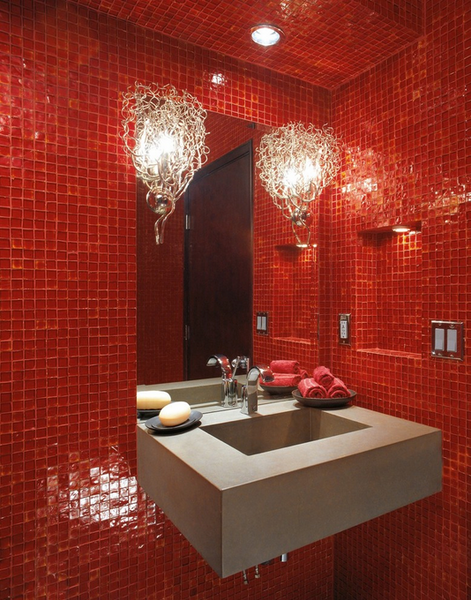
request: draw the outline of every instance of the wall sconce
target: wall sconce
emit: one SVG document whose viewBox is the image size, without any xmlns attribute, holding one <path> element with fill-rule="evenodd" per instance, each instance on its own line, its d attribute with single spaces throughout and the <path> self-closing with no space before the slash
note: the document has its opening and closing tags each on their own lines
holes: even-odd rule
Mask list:
<svg viewBox="0 0 471 600">
<path fill-rule="evenodd" d="M 146 199 L 149 208 L 159 216 L 154 226 L 157 245 L 163 243 L 165 221 L 175 210 L 175 203 L 187 188 L 195 173 L 206 161 L 209 150 L 205 145 L 206 130 L 204 124 L 206 113 L 197 99 L 184 91 L 181 96 L 171 84 L 161 87 L 154 84 L 146 85 L 136 83 L 134 88 L 123 94 L 123 132 L 122 136 L 127 154 L 131 157 L 138 175 L 149 187 Z"/>
<path fill-rule="evenodd" d="M 257 163 L 263 185 L 273 199 L 274 203 L 291 222 L 293 232 L 299 245 L 304 247 L 310 243 L 311 230 L 309 225 L 310 213 L 310 205 L 333 179 L 340 168 L 340 152 L 339 143 L 329 127 L 317 131 L 313 125 L 305 126 L 301 123 L 290 123 L 262 137 L 258 151 L 259 159 Z M 300 230 L 304 231 L 304 241 L 300 236 Z"/>
</svg>

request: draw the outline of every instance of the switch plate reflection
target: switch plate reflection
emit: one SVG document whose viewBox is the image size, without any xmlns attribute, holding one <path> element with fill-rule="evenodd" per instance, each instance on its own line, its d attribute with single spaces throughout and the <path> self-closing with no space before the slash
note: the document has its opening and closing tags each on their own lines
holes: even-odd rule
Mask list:
<svg viewBox="0 0 471 600">
<path fill-rule="evenodd" d="M 256 333 L 262 335 L 268 335 L 268 312 L 257 312 L 256 315 Z"/>
</svg>

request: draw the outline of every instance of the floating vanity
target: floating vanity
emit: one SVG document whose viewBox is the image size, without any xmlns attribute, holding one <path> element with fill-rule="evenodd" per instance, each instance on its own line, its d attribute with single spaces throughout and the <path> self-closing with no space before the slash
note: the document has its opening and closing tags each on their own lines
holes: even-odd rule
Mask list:
<svg viewBox="0 0 471 600">
<path fill-rule="evenodd" d="M 179 434 L 155 435 L 142 424 L 138 424 L 138 482 L 219 576 L 224 577 L 349 528 L 428 496 L 441 490 L 441 432 L 436 429 L 354 406 L 329 411 L 303 407 L 293 399 L 261 405 L 257 415 L 247 416 L 234 408 L 205 414 L 200 425 Z"/>
</svg>

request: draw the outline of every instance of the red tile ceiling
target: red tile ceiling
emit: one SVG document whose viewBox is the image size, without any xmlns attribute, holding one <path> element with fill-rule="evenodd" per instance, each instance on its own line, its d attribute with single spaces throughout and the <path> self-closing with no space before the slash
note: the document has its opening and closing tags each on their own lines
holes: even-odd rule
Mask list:
<svg viewBox="0 0 471 600">
<path fill-rule="evenodd" d="M 304 0 L 229 0 L 224 1 L 210 0 L 203 3 L 199 0 L 74 0 L 80 4 L 180 40 L 289 75 L 326 88 L 332 89 L 392 55 L 418 37 L 422 29 L 422 2 L 417 0 L 320 0 L 316 2 Z M 266 49 L 251 42 L 250 28 L 259 23 L 272 23 L 283 29 L 285 36 L 282 44 Z"/>
</svg>

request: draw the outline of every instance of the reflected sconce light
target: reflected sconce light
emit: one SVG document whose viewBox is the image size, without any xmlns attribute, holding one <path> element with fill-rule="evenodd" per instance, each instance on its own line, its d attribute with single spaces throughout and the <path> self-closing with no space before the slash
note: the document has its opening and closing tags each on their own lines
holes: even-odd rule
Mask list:
<svg viewBox="0 0 471 600">
<path fill-rule="evenodd" d="M 136 83 L 134 88 L 123 94 L 123 131 L 122 136 L 127 154 L 131 157 L 138 176 L 145 182 L 149 189 L 146 198 L 147 205 L 158 217 L 154 227 L 157 245 L 163 243 L 165 222 L 175 209 L 175 204 L 187 188 L 195 173 L 206 161 L 209 150 L 205 145 L 206 130 L 204 124 L 206 112 L 198 100 L 185 91 L 180 95 L 171 84 L 160 87 L 154 84 L 146 85 Z"/>
<path fill-rule="evenodd" d="M 262 137 L 258 152 L 259 159 L 257 163 L 262 183 L 272 198 L 274 203 L 290 221 L 298 246 L 303 247 L 309 246 L 311 234 L 309 223 L 311 204 L 334 178 L 340 167 L 340 145 L 330 128 L 315 129 L 313 125 L 305 126 L 301 123 L 290 123 Z"/>
</svg>

